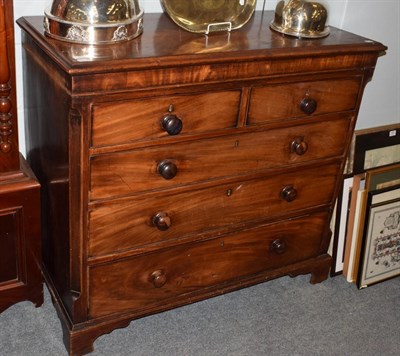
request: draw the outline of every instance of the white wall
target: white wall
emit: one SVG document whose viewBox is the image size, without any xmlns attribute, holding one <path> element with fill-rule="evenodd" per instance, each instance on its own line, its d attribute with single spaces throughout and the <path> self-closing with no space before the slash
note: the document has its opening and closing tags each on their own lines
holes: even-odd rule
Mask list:
<svg viewBox="0 0 400 356">
<path fill-rule="evenodd" d="M 372 82 L 367 86 L 361 107 L 357 127 L 358 129 L 366 128 L 400 122 L 400 0 L 319 0 L 329 9 L 329 24 L 377 41 L 381 42 L 389 47 L 386 56 L 380 58 Z M 25 140 L 23 118 L 23 97 L 22 78 L 20 33 L 17 25 L 15 34 L 16 42 L 17 77 L 19 128 L 19 137 L 20 151 L 25 155 Z M 51 4 L 51 0 L 14 0 L 14 15 L 16 19 L 22 16 L 42 15 L 45 7 Z M 162 12 L 159 0 L 141 0 L 140 2 L 146 12 Z M 274 9 L 277 0 L 258 0 L 257 9 Z"/>
<path fill-rule="evenodd" d="M 357 128 L 367 128 L 382 125 L 380 124 L 400 123 L 400 0 L 381 0 L 377 1 L 365 0 L 348 0 L 346 9 L 344 13 L 341 28 L 375 40 L 383 43 L 388 47 L 387 54 L 379 59 L 372 81 L 367 85 L 359 115 Z"/>
</svg>

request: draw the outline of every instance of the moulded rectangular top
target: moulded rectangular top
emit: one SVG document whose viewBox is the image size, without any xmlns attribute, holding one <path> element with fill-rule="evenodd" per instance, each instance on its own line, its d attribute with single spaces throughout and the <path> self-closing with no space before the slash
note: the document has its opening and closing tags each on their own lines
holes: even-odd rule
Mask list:
<svg viewBox="0 0 400 356">
<path fill-rule="evenodd" d="M 300 39 L 288 36 L 272 31 L 269 27 L 274 15 L 273 11 L 256 11 L 250 21 L 240 29 L 230 32 L 218 32 L 207 35 L 188 32 L 179 27 L 164 13 L 144 14 L 144 30 L 142 35 L 129 41 L 114 44 L 102 45 L 86 45 L 69 43 L 53 39 L 46 36 L 43 29 L 43 17 L 39 16 L 20 18 L 17 22 L 22 29 L 30 35 L 51 58 L 67 72 L 71 74 L 87 73 L 103 73 L 112 71 L 114 65 L 109 62 L 114 62 L 119 69 L 130 70 L 135 70 L 143 68 L 158 68 L 189 64 L 208 64 L 226 62 L 230 60 L 234 61 L 261 60 L 267 58 L 289 58 L 331 55 L 347 53 L 384 52 L 387 48 L 382 44 L 342 30 L 331 27 L 331 32 L 329 36 L 319 39 Z"/>
</svg>

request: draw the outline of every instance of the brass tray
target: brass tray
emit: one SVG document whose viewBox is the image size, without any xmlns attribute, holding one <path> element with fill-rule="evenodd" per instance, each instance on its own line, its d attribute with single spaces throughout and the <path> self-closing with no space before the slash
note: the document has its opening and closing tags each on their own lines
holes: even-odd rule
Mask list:
<svg viewBox="0 0 400 356">
<path fill-rule="evenodd" d="M 211 32 L 222 31 L 229 31 L 240 28 L 248 22 L 254 13 L 257 0 L 160 0 L 163 9 L 176 24 L 186 30 L 191 32 L 207 34 Z"/>
</svg>

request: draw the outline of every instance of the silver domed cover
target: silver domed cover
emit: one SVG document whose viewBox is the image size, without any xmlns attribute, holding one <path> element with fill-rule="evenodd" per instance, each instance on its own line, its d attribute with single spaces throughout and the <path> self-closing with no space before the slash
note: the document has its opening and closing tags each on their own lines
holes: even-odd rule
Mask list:
<svg viewBox="0 0 400 356">
<path fill-rule="evenodd" d="M 95 44 L 112 43 L 131 39 L 140 35 L 143 30 L 143 10 L 140 8 L 138 0 L 54 0 L 49 8 L 45 10 L 44 29 L 47 35 L 54 38 L 65 41 L 88 44 Z"/>
</svg>

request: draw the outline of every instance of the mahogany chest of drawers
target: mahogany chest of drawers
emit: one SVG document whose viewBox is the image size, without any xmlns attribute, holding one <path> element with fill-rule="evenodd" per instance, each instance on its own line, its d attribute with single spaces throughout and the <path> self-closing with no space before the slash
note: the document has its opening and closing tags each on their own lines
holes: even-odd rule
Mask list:
<svg viewBox="0 0 400 356">
<path fill-rule="evenodd" d="M 312 284 L 326 279 L 332 262 L 327 250 L 331 234 L 329 224 L 364 87 L 371 78 L 378 56 L 387 49 L 383 45 L 336 29 L 326 38 L 318 40 L 301 40 L 280 35 L 269 30 L 272 13 L 259 13 L 241 30 L 204 36 L 181 31 L 163 14 L 145 15 L 143 36 L 130 42 L 101 47 L 73 45 L 52 40 L 43 35 L 42 18 L 21 18 L 19 24 L 23 30 L 23 41 L 29 160 L 43 187 L 43 235 L 45 276 L 65 329 L 65 343 L 71 355 L 88 353 L 97 337 L 138 318 L 281 276 L 311 273 Z"/>
</svg>

